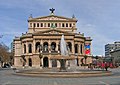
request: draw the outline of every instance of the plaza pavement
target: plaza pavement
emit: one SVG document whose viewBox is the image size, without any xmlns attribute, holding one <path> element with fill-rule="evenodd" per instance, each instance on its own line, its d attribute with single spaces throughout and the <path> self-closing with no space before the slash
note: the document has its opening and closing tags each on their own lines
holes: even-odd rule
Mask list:
<svg viewBox="0 0 120 85">
<path fill-rule="evenodd" d="M 111 70 L 113 73 L 114 74 L 110 76 L 94 77 L 78 78 L 48 78 L 34 77 L 20 76 L 15 75 L 11 74 L 15 72 L 14 71 L 9 69 L 3 70 L 0 69 L 0 85 L 120 85 L 120 68 L 115 68 L 117 69 L 108 69 Z"/>
</svg>

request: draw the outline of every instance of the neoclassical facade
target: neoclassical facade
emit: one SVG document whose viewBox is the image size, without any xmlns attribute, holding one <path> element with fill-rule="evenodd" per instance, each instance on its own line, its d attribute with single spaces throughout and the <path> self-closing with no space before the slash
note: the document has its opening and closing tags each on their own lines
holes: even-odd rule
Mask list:
<svg viewBox="0 0 120 85">
<path fill-rule="evenodd" d="M 28 22 L 28 32 L 27 32 L 21 36 L 19 37 L 15 37 L 14 42 L 14 65 L 17 67 L 22 67 L 23 65 L 27 66 L 36 67 L 47 67 L 51 68 L 54 67 L 60 67 L 60 63 L 59 62 L 57 59 L 61 54 L 60 53 L 60 40 L 62 35 L 64 35 L 68 50 L 69 50 L 69 57 L 74 57 L 76 61 L 76 65 L 81 66 L 81 64 L 86 63 L 88 64 L 92 62 L 91 53 L 91 42 L 93 40 L 89 37 L 85 37 L 83 33 L 81 34 L 79 31 L 77 34 L 77 28 L 76 26 L 77 20 L 74 16 L 71 18 L 67 18 L 62 16 L 58 16 L 54 14 L 54 10 L 51 10 L 51 11 L 50 15 L 41 17 L 34 18 L 31 16 L 29 17 Z M 84 56 L 87 56 L 86 61 Z M 24 62 L 26 63 L 23 63 Z"/>
</svg>

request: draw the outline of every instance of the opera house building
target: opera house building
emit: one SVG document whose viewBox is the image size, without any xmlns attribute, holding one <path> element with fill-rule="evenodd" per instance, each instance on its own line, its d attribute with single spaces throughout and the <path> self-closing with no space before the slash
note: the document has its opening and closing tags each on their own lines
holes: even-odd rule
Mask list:
<svg viewBox="0 0 120 85">
<path fill-rule="evenodd" d="M 14 66 L 19 67 L 25 66 L 32 67 L 40 67 L 45 68 L 60 67 L 60 63 L 59 60 L 61 53 L 60 48 L 60 44 L 61 36 L 64 35 L 64 39 L 66 43 L 67 48 L 69 53 L 68 57 L 71 58 L 66 62 L 66 66 L 68 66 L 73 65 L 68 61 L 74 61 L 74 64 L 77 66 L 81 67 L 82 64 L 88 64 L 92 62 L 91 51 L 91 43 L 92 39 L 90 37 L 86 37 L 85 38 L 84 33 L 77 32 L 77 28 L 76 25 L 78 20 L 77 20 L 75 16 L 73 16 L 70 18 L 62 16 L 58 16 L 54 14 L 54 10 L 56 10 L 52 8 L 51 10 L 50 8 L 50 14 L 47 16 L 35 17 L 37 18 L 32 17 L 32 15 L 31 14 L 28 20 L 28 30 L 26 33 L 22 33 L 22 35 L 18 37 L 15 37 L 14 41 L 13 39 L 14 51 Z M 72 59 L 73 58 L 75 59 Z"/>
</svg>

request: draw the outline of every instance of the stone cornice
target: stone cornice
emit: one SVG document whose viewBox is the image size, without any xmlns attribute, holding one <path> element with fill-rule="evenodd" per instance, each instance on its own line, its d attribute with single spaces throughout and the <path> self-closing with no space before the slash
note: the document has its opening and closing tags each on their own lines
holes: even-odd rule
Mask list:
<svg viewBox="0 0 120 85">
<path fill-rule="evenodd" d="M 50 21 L 58 22 L 56 21 L 63 22 L 77 22 L 77 19 L 73 18 L 69 18 L 61 16 L 51 15 L 47 16 L 43 16 L 43 17 L 32 18 L 28 19 L 28 22 L 33 22 L 37 21 L 36 22 L 40 21 L 43 22 L 41 21 L 48 22 L 52 22 Z M 50 17 L 51 19 L 49 19 Z M 47 20 L 47 18 L 48 18 L 48 19 Z M 54 19 L 52 19 L 52 18 L 53 18 Z"/>
</svg>

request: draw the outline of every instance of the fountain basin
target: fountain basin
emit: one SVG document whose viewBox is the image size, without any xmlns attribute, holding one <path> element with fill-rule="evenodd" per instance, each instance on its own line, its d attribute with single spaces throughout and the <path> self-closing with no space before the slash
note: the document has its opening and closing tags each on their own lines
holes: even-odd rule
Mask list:
<svg viewBox="0 0 120 85">
<path fill-rule="evenodd" d="M 71 72 L 67 72 L 69 71 L 65 72 L 57 72 L 49 71 L 51 72 L 47 71 L 44 71 L 46 72 L 39 70 L 41 69 L 36 69 L 38 70 L 20 70 L 13 74 L 23 76 L 38 77 L 45 77 L 49 78 L 47 77 L 56 78 L 78 78 L 89 77 L 104 76 L 108 76 L 112 74 L 112 72 L 110 71 L 98 71 L 92 70 L 94 71 L 86 70 Z"/>
</svg>

